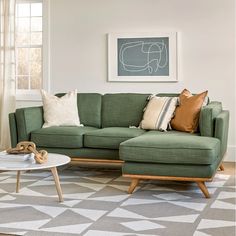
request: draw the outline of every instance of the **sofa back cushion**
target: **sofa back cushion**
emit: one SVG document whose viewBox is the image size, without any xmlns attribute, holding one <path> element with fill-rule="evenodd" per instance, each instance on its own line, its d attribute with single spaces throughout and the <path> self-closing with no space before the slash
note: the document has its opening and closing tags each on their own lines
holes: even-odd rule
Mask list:
<svg viewBox="0 0 236 236">
<path fill-rule="evenodd" d="M 117 94 L 105 94 L 102 99 L 102 127 L 121 127 L 138 126 L 140 122 L 142 119 L 143 114 L 143 110 L 148 102 L 147 99 L 150 94 L 146 94 L 124 93 L 119 93 Z"/>
<path fill-rule="evenodd" d="M 102 95 L 97 93 L 78 93 L 77 96 L 77 102 L 79 115 L 80 119 L 80 123 L 84 125 L 85 126 L 90 126 L 100 128 L 101 126 L 101 109 L 102 99 Z M 59 93 L 61 94 L 56 94 L 56 96 L 60 97 L 64 95 L 66 93 Z"/>
</svg>

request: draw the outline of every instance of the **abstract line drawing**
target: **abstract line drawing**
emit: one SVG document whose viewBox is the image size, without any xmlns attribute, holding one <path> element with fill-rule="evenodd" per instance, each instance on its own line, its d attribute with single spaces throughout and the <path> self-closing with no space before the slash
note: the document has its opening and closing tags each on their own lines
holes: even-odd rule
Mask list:
<svg viewBox="0 0 236 236">
<path fill-rule="evenodd" d="M 147 42 L 143 40 L 137 40 L 139 41 L 130 42 L 122 44 L 119 51 L 119 60 L 123 67 L 123 70 L 129 72 L 133 72 L 148 71 L 149 74 L 153 74 L 153 72 L 156 72 L 161 69 L 166 67 L 168 64 L 169 59 L 168 56 L 168 52 L 166 43 L 163 40 L 159 42 Z M 141 65 L 139 61 L 129 57 L 129 54 L 134 52 L 132 51 L 134 51 L 142 57 Z"/>
<path fill-rule="evenodd" d="M 108 81 L 121 82 L 178 82 L 177 73 L 177 32 L 171 31 L 165 32 L 158 31 L 154 32 L 115 33 L 108 34 Z"/>
</svg>

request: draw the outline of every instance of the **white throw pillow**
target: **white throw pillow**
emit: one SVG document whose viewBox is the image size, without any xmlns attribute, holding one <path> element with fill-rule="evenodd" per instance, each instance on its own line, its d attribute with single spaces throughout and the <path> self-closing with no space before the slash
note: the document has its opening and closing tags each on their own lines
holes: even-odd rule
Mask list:
<svg viewBox="0 0 236 236">
<path fill-rule="evenodd" d="M 154 95 L 155 96 L 151 96 L 149 101 L 145 109 L 143 116 L 143 118 L 140 124 L 140 128 L 150 130 L 168 131 L 167 130 L 168 126 L 172 117 L 173 117 L 175 109 L 177 105 L 178 99 L 177 97 L 157 97 Z"/>
<path fill-rule="evenodd" d="M 72 91 L 59 98 L 59 97 L 52 95 L 48 94 L 46 91 L 42 90 L 41 91 L 43 105 L 44 117 L 45 124 L 44 122 L 43 128 L 54 126 L 80 126 L 80 122 L 77 105 L 77 90 Z"/>
</svg>

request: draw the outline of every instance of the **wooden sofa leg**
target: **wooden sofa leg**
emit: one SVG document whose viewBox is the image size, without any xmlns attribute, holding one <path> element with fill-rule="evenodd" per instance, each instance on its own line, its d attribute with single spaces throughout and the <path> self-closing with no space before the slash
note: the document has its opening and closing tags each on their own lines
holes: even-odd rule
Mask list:
<svg viewBox="0 0 236 236">
<path fill-rule="evenodd" d="M 137 186 L 139 182 L 139 179 L 135 178 L 132 178 L 132 180 L 129 188 L 128 191 L 129 195 L 130 193 L 131 195 Z"/>
<path fill-rule="evenodd" d="M 222 163 L 219 168 L 220 168 L 221 171 L 224 171 L 224 167 Z"/>
<path fill-rule="evenodd" d="M 198 187 L 199 187 L 206 198 L 210 198 L 210 195 L 206 186 L 204 182 L 197 181 L 196 184 L 197 182 Z"/>
</svg>

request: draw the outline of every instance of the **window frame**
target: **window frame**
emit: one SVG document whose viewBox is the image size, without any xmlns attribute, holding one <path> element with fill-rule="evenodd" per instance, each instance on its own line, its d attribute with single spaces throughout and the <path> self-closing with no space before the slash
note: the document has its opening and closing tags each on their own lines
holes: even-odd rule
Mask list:
<svg viewBox="0 0 236 236">
<path fill-rule="evenodd" d="M 50 0 L 41 0 L 43 1 L 35 0 L 18 0 L 17 3 L 35 3 L 42 2 L 42 46 L 38 46 L 43 48 L 42 49 L 42 89 L 46 90 L 50 93 L 50 27 Z M 21 90 L 17 89 L 17 85 L 16 86 L 16 100 L 19 101 L 41 101 L 41 97 L 40 90 L 38 89 Z M 31 47 L 27 47 L 25 48 L 29 48 Z M 15 81 L 17 82 L 17 78 Z"/>
</svg>

